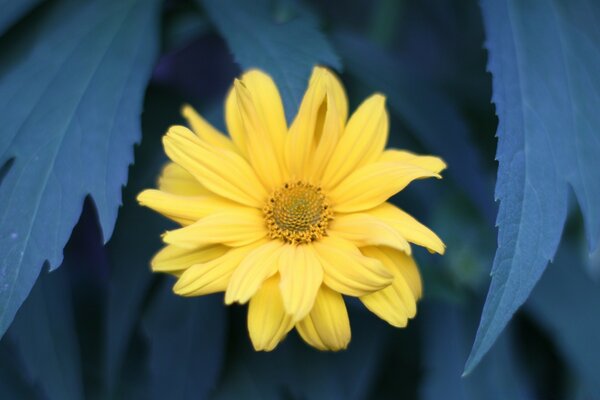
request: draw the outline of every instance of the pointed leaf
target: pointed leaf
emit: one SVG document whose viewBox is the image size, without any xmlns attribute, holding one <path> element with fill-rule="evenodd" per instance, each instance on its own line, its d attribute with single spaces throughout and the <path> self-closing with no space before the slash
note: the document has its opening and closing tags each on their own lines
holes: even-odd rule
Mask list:
<svg viewBox="0 0 600 400">
<path fill-rule="evenodd" d="M 158 1 L 127 0 L 87 1 L 67 0 L 49 5 L 31 19 L 27 27 L 18 26 L 17 32 L 12 32 L 10 41 L 0 41 L 0 121 L 0 159 L 2 178 L 0 186 L 0 335 L 4 332 L 33 285 L 45 260 L 53 269 L 61 263 L 63 248 L 80 214 L 85 196 L 91 194 L 96 204 L 105 239 L 110 238 L 121 197 L 121 187 L 126 181 L 128 164 L 132 161 L 132 146 L 139 138 L 139 116 L 142 97 L 157 48 L 157 22 Z"/>
<path fill-rule="evenodd" d="M 597 163 L 600 152 L 600 80 L 597 73 L 600 69 L 600 30 L 597 22 L 600 17 L 600 2 L 584 0 L 551 1 L 485 0 L 482 5 L 487 34 L 487 45 L 489 52 L 489 68 L 493 75 L 493 98 L 499 119 L 497 156 L 499 166 L 496 196 L 500 201 L 497 223 L 499 228 L 498 246 L 492 270 L 492 281 L 471 355 L 466 365 L 466 372 L 471 371 L 489 349 L 517 309 L 526 300 L 557 248 L 565 220 L 569 187 L 573 189 L 583 214 L 589 247 L 595 246 L 600 238 L 600 170 Z"/>
</svg>

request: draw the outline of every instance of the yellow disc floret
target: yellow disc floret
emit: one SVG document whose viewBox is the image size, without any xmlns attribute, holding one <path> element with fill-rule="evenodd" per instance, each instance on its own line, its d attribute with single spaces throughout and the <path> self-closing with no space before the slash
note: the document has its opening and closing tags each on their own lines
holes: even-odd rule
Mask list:
<svg viewBox="0 0 600 400">
<path fill-rule="evenodd" d="M 284 184 L 281 188 L 273 192 L 264 208 L 264 212 L 269 234 L 272 239 L 281 239 L 287 243 L 296 244 L 310 243 L 326 235 L 327 226 L 333 215 L 326 197 L 322 192 L 321 188 L 302 181 L 298 181 Z"/>
</svg>

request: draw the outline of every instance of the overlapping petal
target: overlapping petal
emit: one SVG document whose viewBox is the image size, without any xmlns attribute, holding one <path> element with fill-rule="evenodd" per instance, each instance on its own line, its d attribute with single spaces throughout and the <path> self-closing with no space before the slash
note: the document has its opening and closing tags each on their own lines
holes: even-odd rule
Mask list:
<svg viewBox="0 0 600 400">
<path fill-rule="evenodd" d="M 349 320 L 345 304 L 341 295 L 326 286 L 322 286 L 318 293 L 313 307 L 309 315 L 301 321 L 297 323 L 296 328 L 303 339 L 312 346 L 321 350 L 331 350 L 336 351 L 344 349 L 348 346 L 351 338 L 351 333 Z"/>
<path fill-rule="evenodd" d="M 147 189 L 138 195 L 137 199 L 140 205 L 146 206 L 183 225 L 189 225 L 208 215 L 218 211 L 231 210 L 241 210 L 245 207 L 239 204 L 214 195 L 202 196 L 184 196 L 153 189 Z"/>
<path fill-rule="evenodd" d="M 358 249 L 349 242 L 342 239 L 331 237 L 327 237 L 312 244 L 323 267 L 323 282 L 330 288 L 340 293 L 352 296 L 361 296 L 384 288 L 392 283 L 393 276 L 389 270 L 378 260 L 362 255 Z"/>
<path fill-rule="evenodd" d="M 436 252 L 443 255 L 445 251 L 445 246 L 441 239 L 432 231 L 413 217 L 399 208 L 389 203 L 384 203 L 368 211 L 364 212 L 386 223 L 394 229 L 408 241 L 427 248 L 431 251 Z"/>
<path fill-rule="evenodd" d="M 196 135 L 197 135 L 208 143 L 221 148 L 232 151 L 237 151 L 236 147 L 231 140 L 231 139 L 218 130 L 207 121 L 200 115 L 189 105 L 184 105 L 182 108 L 181 113 L 188 123 Z"/>
<path fill-rule="evenodd" d="M 285 312 L 279 288 L 278 276 L 277 275 L 264 282 L 262 286 L 255 295 L 251 298 L 248 309 L 248 330 L 254 348 L 258 351 L 270 351 L 278 344 L 293 327 L 294 323 L 291 316 Z"/>
<path fill-rule="evenodd" d="M 389 251 L 387 252 L 376 247 L 369 247 L 361 249 L 364 255 L 380 260 L 394 276 L 392 284 L 384 289 L 364 296 L 360 298 L 363 303 L 368 309 L 392 325 L 398 327 L 402 327 L 406 326 L 408 320 L 416 315 L 416 301 L 421 293 L 421 288 L 420 279 L 417 274 L 418 282 L 412 274 L 417 267 L 411 257 L 401 252 L 395 251 L 391 257 Z M 410 279 L 411 284 L 407 283 Z"/>
<path fill-rule="evenodd" d="M 196 296 L 225 291 L 232 274 L 244 258 L 261 243 L 258 242 L 251 245 L 231 249 L 219 257 L 208 262 L 192 265 L 182 273 L 173 289 L 175 293 L 184 296 Z"/>
<path fill-rule="evenodd" d="M 213 192 L 228 199 L 248 206 L 261 207 L 267 196 L 267 192 L 250 165 L 237 153 L 212 146 L 196 136 L 187 127 L 175 126 L 170 128 L 163 140 L 166 153 L 172 160 L 180 165 L 192 175 L 204 186 Z"/>
<path fill-rule="evenodd" d="M 228 252 L 231 248 L 218 244 L 200 249 L 188 249 L 170 245 L 166 246 L 155 255 L 151 262 L 152 270 L 156 272 L 163 272 L 177 274 L 193 265 L 209 262 L 219 257 Z"/>
<path fill-rule="evenodd" d="M 413 180 L 432 177 L 441 178 L 439 174 L 414 165 L 389 162 L 376 162 L 366 165 L 353 172 L 330 192 L 328 196 L 331 200 L 335 211 L 345 213 L 364 211 L 378 206 L 403 189 Z"/>
<path fill-rule="evenodd" d="M 333 188 L 353 171 L 360 167 L 376 160 L 381 154 L 387 141 L 389 126 L 389 120 L 385 106 L 385 99 L 382 95 L 376 94 L 364 101 L 351 117 L 324 171 L 321 185 L 328 190 Z"/>
<path fill-rule="evenodd" d="M 203 186 L 188 172 L 184 168 L 173 162 L 169 162 L 164 166 L 158 181 L 158 188 L 163 191 L 177 195 L 190 196 L 213 195 L 213 193 Z"/>
<path fill-rule="evenodd" d="M 274 275 L 278 270 L 278 263 L 284 244 L 278 241 L 270 241 L 257 248 L 247 255 L 235 271 L 232 276 L 227 289 L 225 299 L 226 304 L 230 304 L 234 302 L 245 303 L 253 296 L 263 283 L 267 279 Z"/>
<path fill-rule="evenodd" d="M 279 271 L 281 278 L 280 287 L 284 305 L 287 313 L 293 316 L 294 321 L 298 321 L 306 316 L 312 308 L 318 291 L 323 279 L 323 268 L 320 261 L 311 245 L 300 245 L 302 246 L 287 245 L 279 258 Z"/>
<path fill-rule="evenodd" d="M 265 237 L 268 233 L 261 212 L 255 209 L 249 208 L 243 210 L 229 210 L 212 214 L 192 224 L 182 228 L 170 231 L 164 234 L 163 239 L 165 243 L 172 244 L 184 248 L 197 248 L 219 243 L 235 247 L 242 246 L 253 243 Z"/>
</svg>

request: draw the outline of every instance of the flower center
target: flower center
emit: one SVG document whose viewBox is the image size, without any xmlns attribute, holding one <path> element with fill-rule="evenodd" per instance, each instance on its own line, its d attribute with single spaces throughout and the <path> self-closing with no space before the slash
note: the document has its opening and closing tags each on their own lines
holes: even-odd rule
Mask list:
<svg viewBox="0 0 600 400">
<path fill-rule="evenodd" d="M 281 239 L 288 243 L 297 244 L 309 243 L 319 239 L 325 235 L 329 221 L 334 217 L 325 196 L 320 188 L 301 181 L 287 183 L 272 194 L 263 210 L 270 237 L 274 239 Z"/>
</svg>

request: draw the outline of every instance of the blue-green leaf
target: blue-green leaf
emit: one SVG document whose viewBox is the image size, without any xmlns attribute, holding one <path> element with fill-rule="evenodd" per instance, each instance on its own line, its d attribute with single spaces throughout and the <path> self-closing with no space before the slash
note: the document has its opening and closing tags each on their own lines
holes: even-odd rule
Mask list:
<svg viewBox="0 0 600 400">
<path fill-rule="evenodd" d="M 5 331 L 36 280 L 45 261 L 54 269 L 61 263 L 63 248 L 80 214 L 85 196 L 91 194 L 96 204 L 105 239 L 110 238 L 121 197 L 121 187 L 126 181 L 128 166 L 133 157 L 132 146 L 140 138 L 139 117 L 143 94 L 157 49 L 158 1 L 125 0 L 87 1 L 68 0 L 51 4 L 11 34 L 11 40 L 0 41 L 0 121 L 0 161 L 3 177 L 0 187 L 0 335 Z"/>
<path fill-rule="evenodd" d="M 460 373 L 464 359 L 468 353 L 473 334 L 470 327 L 476 322 L 477 314 L 473 307 L 437 302 L 424 303 L 423 314 L 425 328 L 423 346 L 425 376 L 421 384 L 421 397 L 426 400 L 433 400 L 445 398 L 460 400 L 495 399 L 499 400 L 510 399 L 534 399 L 533 392 L 521 368 L 512 336 L 503 337 L 482 365 L 469 377 L 461 378 Z"/>
<path fill-rule="evenodd" d="M 340 70 L 341 63 L 324 36 L 318 29 L 315 19 L 306 13 L 295 10 L 295 15 L 284 21 L 277 21 L 269 1 L 219 0 L 202 0 L 205 10 L 227 42 L 236 60 L 243 69 L 258 68 L 270 74 L 276 82 L 283 100 L 288 121 L 293 119 L 298 109 L 307 85 L 314 64 L 324 64 Z"/>
<path fill-rule="evenodd" d="M 11 0 L 0 0 L 0 10 L 3 10 L 0 14 L 0 36 L 5 33 L 8 29 L 36 5 L 42 1 L 40 0 L 21 0 L 17 1 Z"/>
<path fill-rule="evenodd" d="M 491 184 L 483 171 L 481 157 L 469 138 L 469 128 L 451 102 L 432 87 L 430 83 L 415 78 L 404 65 L 403 60 L 397 59 L 363 38 L 340 30 L 333 37 L 336 47 L 343 57 L 347 71 L 356 76 L 372 90 L 380 91 L 386 95 L 391 109 L 407 126 L 420 143 L 430 151 L 444 158 L 449 165 L 448 173 L 469 196 L 482 214 L 493 219 L 493 211 L 489 199 L 491 195 Z"/>
<path fill-rule="evenodd" d="M 144 316 L 143 327 L 149 346 L 149 360 L 151 376 L 150 391 L 154 399 L 169 399 L 176 400 L 208 398 L 215 387 L 222 367 L 225 351 L 227 320 L 227 311 L 223 303 L 223 294 L 218 294 L 196 298 L 185 298 L 175 295 L 172 290 L 174 279 L 165 279 Z"/>
<path fill-rule="evenodd" d="M 48 399 L 84 399 L 79 346 L 68 279 L 67 268 L 60 269 L 39 279 L 21 308 L 7 334 L 3 339 L 13 343 L 23 363 L 23 369 L 30 385 L 38 385 Z"/>
<path fill-rule="evenodd" d="M 499 118 L 497 159 L 499 163 L 496 197 L 501 200 L 497 222 L 499 228 L 498 247 L 492 270 L 492 281 L 471 355 L 466 365 L 466 373 L 473 369 L 492 345 L 519 306 L 526 300 L 558 246 L 566 216 L 569 187 L 573 190 L 583 213 L 589 247 L 594 247 L 600 239 L 600 171 L 597 164 L 600 147 L 600 80 L 597 75 L 600 68 L 600 30 L 598 26 L 600 2 L 587 0 L 551 1 L 485 0 L 483 4 L 489 54 L 489 68 L 493 76 L 493 98 Z"/>
<path fill-rule="evenodd" d="M 597 377 L 600 369 L 600 343 L 598 339 L 600 335 L 600 321 L 597 314 L 600 309 L 600 284 L 590 279 L 583 268 L 583 259 L 587 256 L 570 246 L 561 246 L 555 263 L 550 266 L 533 292 L 525 307 L 551 336 L 567 363 L 575 372 L 587 392 L 586 398 L 600 398 L 600 382 Z"/>
</svg>

